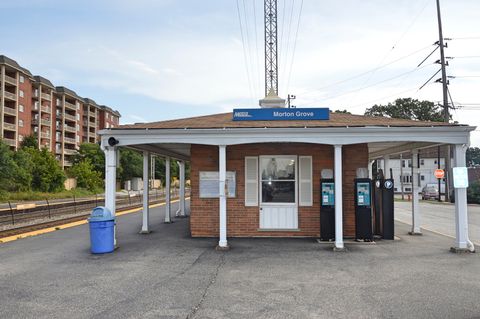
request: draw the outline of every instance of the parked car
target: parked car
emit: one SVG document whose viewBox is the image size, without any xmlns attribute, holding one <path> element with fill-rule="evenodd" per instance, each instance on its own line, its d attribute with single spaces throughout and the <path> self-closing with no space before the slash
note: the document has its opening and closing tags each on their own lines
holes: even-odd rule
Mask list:
<svg viewBox="0 0 480 319">
<path fill-rule="evenodd" d="M 439 192 L 437 187 L 429 185 L 426 185 L 422 190 L 422 199 L 424 200 L 433 199 L 437 199 L 439 195 Z"/>
</svg>

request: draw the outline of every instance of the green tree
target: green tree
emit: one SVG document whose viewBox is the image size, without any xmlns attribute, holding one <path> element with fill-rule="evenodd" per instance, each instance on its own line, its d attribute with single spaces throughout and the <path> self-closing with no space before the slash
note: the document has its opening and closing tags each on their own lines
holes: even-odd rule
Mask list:
<svg viewBox="0 0 480 319">
<path fill-rule="evenodd" d="M 466 156 L 467 166 L 471 166 L 480 165 L 480 148 L 478 147 L 469 147 L 466 152 Z"/>
<path fill-rule="evenodd" d="M 20 148 L 24 148 L 28 147 L 33 148 L 38 148 L 38 142 L 37 138 L 33 135 L 29 135 L 29 136 L 24 137 L 23 141 L 20 144 Z"/>
<path fill-rule="evenodd" d="M 118 175 L 122 182 L 129 180 L 134 177 L 143 177 L 143 155 L 136 151 L 131 149 L 125 148 L 120 148 L 120 168 L 118 171 Z"/>
<path fill-rule="evenodd" d="M 92 166 L 93 170 L 99 173 L 102 179 L 104 178 L 105 174 L 105 155 L 98 144 L 94 143 L 85 143 L 81 144 L 77 154 L 73 157 L 73 164 L 78 164 L 87 159 L 89 160 Z"/>
<path fill-rule="evenodd" d="M 14 159 L 14 152 L 10 148 L 10 147 L 3 142 L 0 142 L 0 189 L 4 191 L 15 191 L 17 187 L 16 182 L 15 183 L 18 170 L 18 166 Z"/>
<path fill-rule="evenodd" d="M 27 191 L 31 190 L 32 181 L 33 179 L 32 175 L 32 171 L 34 164 L 30 153 L 21 148 L 21 149 L 14 153 L 13 158 L 17 166 L 15 179 L 16 185 L 16 190 L 21 191 Z"/>
<path fill-rule="evenodd" d="M 99 191 L 103 186 L 103 180 L 101 174 L 97 171 L 96 171 L 94 166 L 89 158 L 85 158 L 85 159 L 77 163 L 73 164 L 73 166 L 69 169 L 68 173 L 70 177 L 76 178 L 77 182 L 77 187 L 83 188 L 87 189 L 91 191 Z"/>
<path fill-rule="evenodd" d="M 37 191 L 48 192 L 56 192 L 64 189 L 64 182 L 66 178 L 65 174 L 56 159 L 54 155 L 44 148 L 41 150 L 31 148 L 27 148 L 25 151 L 29 153 L 33 164 L 32 169 L 32 189 Z"/>
<path fill-rule="evenodd" d="M 407 119 L 425 121 L 443 122 L 444 120 L 443 109 L 439 106 L 429 101 L 420 101 L 416 99 L 408 98 L 401 98 L 396 100 L 392 103 L 388 103 L 387 105 L 375 105 L 365 110 L 365 115 L 370 116 L 383 116 L 393 118 Z"/>
<path fill-rule="evenodd" d="M 345 109 L 343 110 L 336 110 L 332 113 L 350 114 L 353 114 Z"/>
</svg>

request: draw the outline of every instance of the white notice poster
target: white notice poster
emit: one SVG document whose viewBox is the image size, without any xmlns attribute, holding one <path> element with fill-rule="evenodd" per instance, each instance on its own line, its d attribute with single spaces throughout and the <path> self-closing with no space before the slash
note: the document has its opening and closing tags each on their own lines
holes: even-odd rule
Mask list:
<svg viewBox="0 0 480 319">
<path fill-rule="evenodd" d="M 207 171 L 200 171 L 199 174 L 199 198 L 219 198 L 219 172 Z M 234 171 L 226 171 L 227 197 L 234 198 L 236 193 L 236 175 Z"/>
</svg>

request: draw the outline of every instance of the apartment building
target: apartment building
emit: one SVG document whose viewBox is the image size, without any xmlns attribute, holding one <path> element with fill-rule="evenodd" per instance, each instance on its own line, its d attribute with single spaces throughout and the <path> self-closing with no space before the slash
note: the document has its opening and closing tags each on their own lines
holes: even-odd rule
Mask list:
<svg viewBox="0 0 480 319">
<path fill-rule="evenodd" d="M 97 134 L 100 129 L 119 126 L 120 113 L 107 106 L 97 104 L 94 100 L 82 97 L 72 90 L 62 86 L 55 86 L 47 79 L 41 76 L 33 76 L 30 71 L 22 67 L 15 61 L 0 54 L 0 132 L 2 140 L 15 151 L 26 136 L 33 135 L 37 137 L 39 148 L 46 148 L 55 154 L 57 159 L 64 168 L 72 165 L 72 158 L 81 143 L 96 143 L 99 139 Z"/>
</svg>

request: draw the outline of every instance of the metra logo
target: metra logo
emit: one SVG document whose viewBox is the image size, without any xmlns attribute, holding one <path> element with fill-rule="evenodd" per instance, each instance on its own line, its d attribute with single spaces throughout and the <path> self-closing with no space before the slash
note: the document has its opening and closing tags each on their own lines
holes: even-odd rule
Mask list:
<svg viewBox="0 0 480 319">
<path fill-rule="evenodd" d="M 234 115 L 234 117 L 250 117 L 252 116 L 248 113 L 250 112 L 235 112 Z"/>
</svg>

